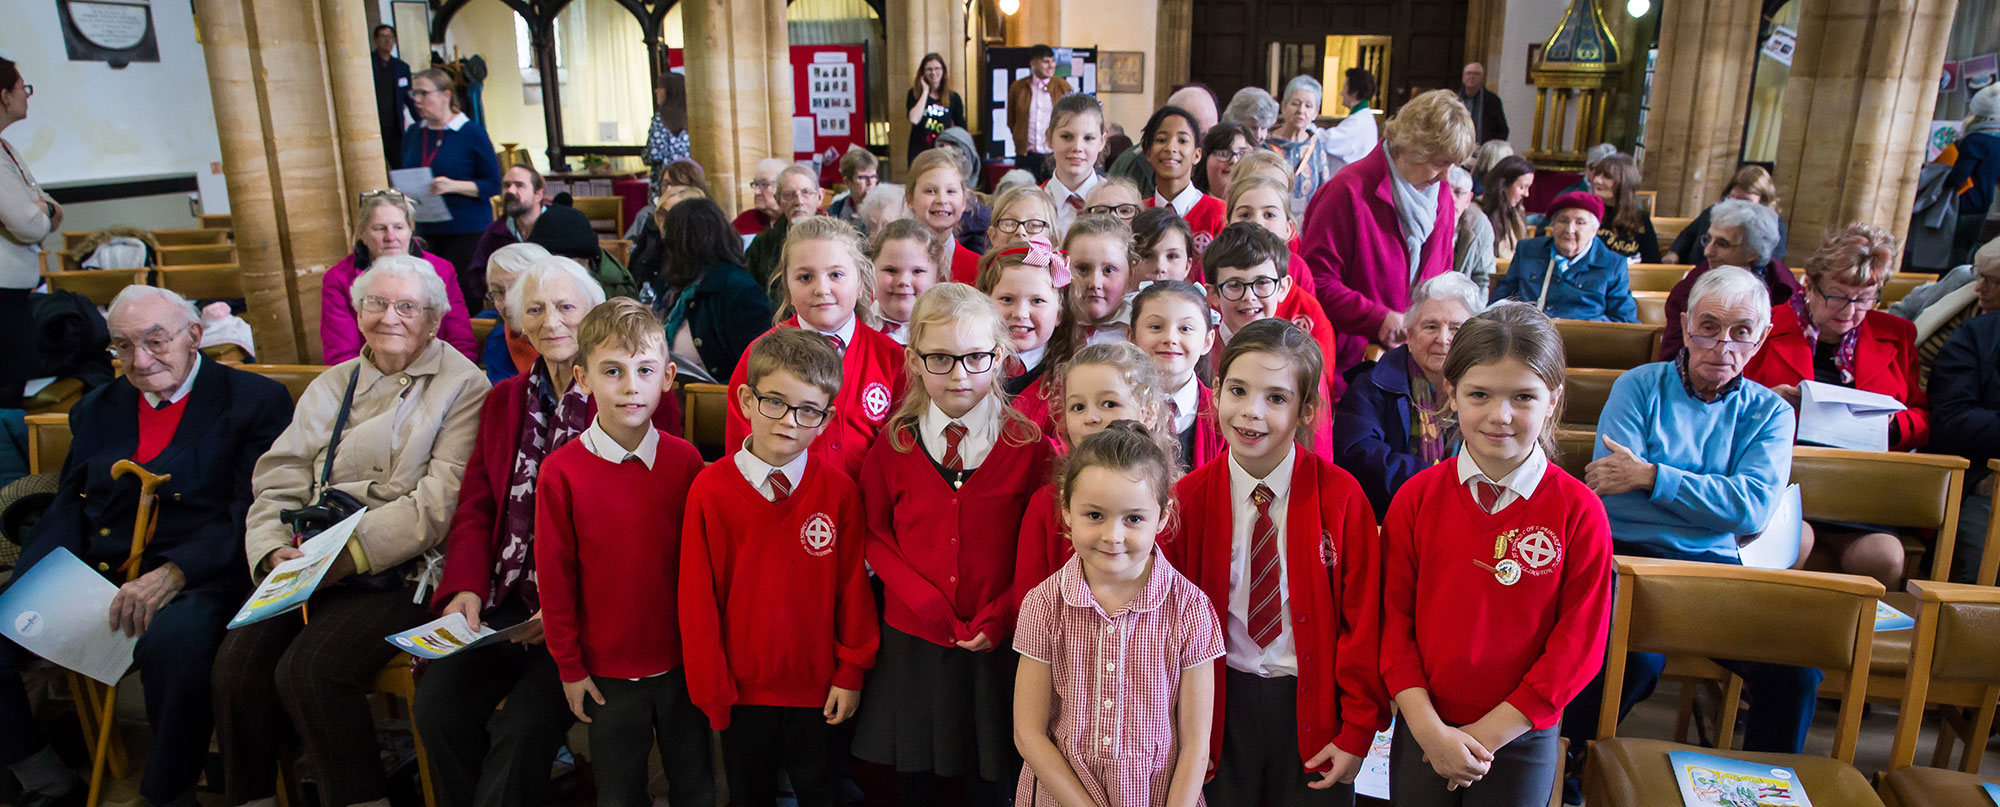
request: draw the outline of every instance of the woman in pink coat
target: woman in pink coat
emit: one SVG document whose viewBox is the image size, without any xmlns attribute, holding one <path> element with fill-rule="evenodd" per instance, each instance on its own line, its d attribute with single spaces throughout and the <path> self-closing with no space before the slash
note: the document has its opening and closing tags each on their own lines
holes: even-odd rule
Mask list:
<svg viewBox="0 0 2000 807">
<path fill-rule="evenodd" d="M 1303 222 L 1300 252 L 1313 278 L 1317 296 L 1336 332 L 1336 351 L 1329 376 L 1331 392 L 1337 399 L 1344 390 L 1343 373 L 1362 361 L 1364 348 L 1371 342 L 1392 348 L 1403 343 L 1402 320 L 1413 288 L 1424 279 L 1452 270 L 1456 208 L 1443 180 L 1450 167 L 1468 160 L 1474 148 L 1475 130 L 1469 113 L 1449 89 L 1419 95 L 1386 124 L 1382 143 L 1365 158 L 1339 171 L 1310 199 Z"/>
<path fill-rule="evenodd" d="M 476 363 L 480 357 L 453 266 L 445 259 L 421 250 L 414 242 L 414 204 L 397 190 L 364 193 L 359 204 L 353 252 L 329 269 L 322 279 L 320 332 L 323 364 L 332 365 L 358 356 L 363 343 L 350 293 L 354 281 L 376 259 L 396 255 L 417 255 L 429 263 L 443 281 L 451 307 L 441 320 L 437 336 Z"/>
</svg>

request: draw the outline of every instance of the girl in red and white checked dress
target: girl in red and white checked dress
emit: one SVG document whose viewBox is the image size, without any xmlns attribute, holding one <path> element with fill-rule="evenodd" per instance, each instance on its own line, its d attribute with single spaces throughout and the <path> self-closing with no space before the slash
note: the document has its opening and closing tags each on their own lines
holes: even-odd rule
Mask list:
<svg viewBox="0 0 2000 807">
<path fill-rule="evenodd" d="M 1173 462 L 1155 435 L 1136 422 L 1124 421 L 1086 439 L 1070 453 L 1058 478 L 1064 516 L 1076 554 L 1055 575 L 1030 590 L 1021 610 L 1014 645 L 1020 655 L 1013 703 L 1018 745 L 1025 761 L 1014 801 L 1021 806 L 1094 804 L 1103 807 L 1187 807 L 1201 803 L 1214 705 L 1214 663 L 1224 653 L 1222 626 L 1202 591 L 1180 575 L 1154 547 L 1172 496 Z"/>
</svg>

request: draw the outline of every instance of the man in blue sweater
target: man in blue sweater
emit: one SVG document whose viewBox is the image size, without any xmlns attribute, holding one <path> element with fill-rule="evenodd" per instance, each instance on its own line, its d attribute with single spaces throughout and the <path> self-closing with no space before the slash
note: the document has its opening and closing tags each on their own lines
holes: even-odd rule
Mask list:
<svg viewBox="0 0 2000 807">
<path fill-rule="evenodd" d="M 1603 498 L 1618 554 L 1719 563 L 1739 564 L 1738 545 L 1763 530 L 1770 512 L 1789 483 L 1795 425 L 1792 409 L 1779 395 L 1741 374 L 1770 331 L 1769 291 L 1761 279 L 1741 267 L 1721 267 L 1705 273 L 1694 285 L 1684 320 L 1686 347 L 1672 360 L 1631 369 L 1615 382 L 1598 422 L 1599 441 L 1584 480 Z M 1754 706 L 1745 716 L 1745 751 L 1799 753 L 1813 716 L 1816 690 L 1824 675 L 1817 669 L 1716 660 L 1742 677 Z M 1628 658 L 1621 715 L 1651 694 L 1665 661 L 1661 655 L 1634 653 Z M 1565 711 L 1564 732 L 1575 750 L 1595 734 L 1602 680 L 1588 687 Z"/>
</svg>

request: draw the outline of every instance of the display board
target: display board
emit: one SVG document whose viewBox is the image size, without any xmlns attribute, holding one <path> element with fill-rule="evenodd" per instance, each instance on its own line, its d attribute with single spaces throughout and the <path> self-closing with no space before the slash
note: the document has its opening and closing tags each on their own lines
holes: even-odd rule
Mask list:
<svg viewBox="0 0 2000 807">
<path fill-rule="evenodd" d="M 987 157 L 991 159 L 1010 158 L 1018 151 L 1008 126 L 1007 93 L 1013 81 L 1030 76 L 1029 47 L 996 47 L 987 49 L 987 74 L 984 78 L 988 85 L 979 95 L 979 108 L 976 120 L 983 121 L 988 134 Z M 1094 47 L 1081 48 L 1055 47 L 1055 76 L 1065 78 L 1074 92 L 1097 96 L 1098 49 Z"/>
<path fill-rule="evenodd" d="M 795 160 L 814 164 L 820 168 L 822 187 L 841 181 L 838 171 L 839 158 L 851 145 L 866 148 L 867 116 L 864 45 L 790 45 L 793 96 L 792 137 Z M 669 70 L 685 74 L 684 51 L 674 48 L 668 52 Z"/>
</svg>

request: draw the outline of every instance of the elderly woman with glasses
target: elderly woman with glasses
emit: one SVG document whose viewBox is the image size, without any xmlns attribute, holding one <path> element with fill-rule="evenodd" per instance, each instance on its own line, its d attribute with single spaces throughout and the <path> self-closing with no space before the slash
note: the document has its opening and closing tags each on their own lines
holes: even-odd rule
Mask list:
<svg viewBox="0 0 2000 807">
<path fill-rule="evenodd" d="M 430 266 L 441 282 L 449 307 L 442 312 L 439 336 L 467 358 L 477 362 L 479 351 L 457 280 L 457 273 L 446 259 L 426 251 L 415 235 L 414 202 L 394 189 L 363 192 L 358 205 L 352 252 L 322 275 L 320 332 L 323 364 L 334 365 L 358 356 L 364 344 L 352 293 L 359 280 L 378 260 L 394 256 L 410 256 Z"/>
<path fill-rule="evenodd" d="M 1810 381 L 1884 394 L 1907 406 L 1888 422 L 1887 445 L 1894 451 L 1922 450 L 1930 442 L 1931 416 L 1918 365 L 1914 326 L 1908 321 L 1876 309 L 1883 287 L 1897 266 L 1898 241 L 1885 228 L 1856 222 L 1831 234 L 1806 262 L 1804 293 L 1772 308 L 1772 336 L 1746 368 L 1745 375 L 1775 390 L 1796 408 L 1801 400 L 1800 384 Z M 1894 587 L 1903 571 L 1904 549 L 1899 539 L 1889 530 L 1868 524 L 1817 524 L 1818 541 L 1837 556 L 1841 571 L 1872 576 Z"/>
<path fill-rule="evenodd" d="M 249 577 L 262 580 L 279 563 L 302 556 L 295 543 L 302 508 L 345 500 L 367 508 L 307 604 L 307 615 L 285 614 L 238 628 L 224 641 L 213 672 L 215 710 L 227 803 L 238 805 L 275 797 L 277 764 L 289 751 L 281 738 L 297 736 L 311 762 L 323 804 L 371 804 L 386 799 L 388 787 L 367 698 L 382 667 L 400 652 L 382 638 L 428 621 L 425 585 L 435 578 L 439 547 L 459 502 L 459 490 L 489 384 L 477 366 L 435 336 L 453 305 L 434 266 L 409 255 L 381 259 L 350 291 L 365 344 L 359 356 L 335 365 L 315 379 L 300 398 L 291 423 L 258 462 L 250 481 L 255 498 L 247 510 L 245 543 Z"/>
<path fill-rule="evenodd" d="M 1700 245 L 1702 259 L 1671 289 L 1666 304 L 1666 324 L 1662 336 L 1659 359 L 1667 360 L 1678 354 L 1683 345 L 1682 314 L 1686 312 L 1689 293 L 1698 279 L 1713 267 L 1734 266 L 1746 268 L 1764 280 L 1769 291 L 1771 305 L 1785 304 L 1802 290 L 1794 273 L 1778 259 L 1782 256 L 1785 230 L 1775 209 L 1748 200 L 1726 199 L 1704 210 L 1705 232 L 1694 242 Z"/>
<path fill-rule="evenodd" d="M 1442 367 L 1461 324 L 1484 307 L 1484 290 L 1463 274 L 1450 271 L 1420 283 L 1404 316 L 1408 342 L 1383 354 L 1379 360 L 1359 366 L 1349 389 L 1338 403 L 1333 421 L 1333 455 L 1337 464 L 1354 475 L 1366 493 L 1379 519 L 1384 515 L 1400 486 L 1416 473 L 1455 455 L 1461 441 L 1455 417 L 1450 411 Z"/>
</svg>

